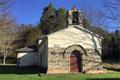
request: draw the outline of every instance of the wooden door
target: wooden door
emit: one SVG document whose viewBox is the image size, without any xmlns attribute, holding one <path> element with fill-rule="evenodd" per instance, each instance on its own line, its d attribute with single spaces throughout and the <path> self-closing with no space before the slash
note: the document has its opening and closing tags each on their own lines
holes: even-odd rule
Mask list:
<svg viewBox="0 0 120 80">
<path fill-rule="evenodd" d="M 80 52 L 81 51 L 74 50 L 76 51 L 73 51 L 70 55 L 70 72 L 76 72 L 74 73 L 78 72 L 82 72 L 82 56 Z"/>
<path fill-rule="evenodd" d="M 70 56 L 70 72 L 79 72 L 77 63 L 77 59 L 76 55 L 72 54 Z"/>
</svg>

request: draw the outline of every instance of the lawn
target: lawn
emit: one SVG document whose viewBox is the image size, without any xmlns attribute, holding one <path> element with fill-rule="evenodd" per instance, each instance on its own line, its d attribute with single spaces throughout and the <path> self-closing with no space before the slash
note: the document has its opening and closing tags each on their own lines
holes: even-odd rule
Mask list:
<svg viewBox="0 0 120 80">
<path fill-rule="evenodd" d="M 120 74 L 119 70 L 118 72 L 112 71 L 107 72 L 109 73 L 101 74 L 81 74 L 83 73 L 79 74 L 67 74 L 55 75 L 51 75 L 41 74 L 41 76 L 38 76 L 39 70 L 39 68 L 35 67 L 27 67 L 21 68 L 17 67 L 14 65 L 6 65 L 8 66 L 1 65 L 0 68 L 0 80 L 120 80 Z"/>
<path fill-rule="evenodd" d="M 71 74 L 57 75 L 44 75 L 38 76 L 38 74 L 24 74 L 26 75 L 22 74 L 0 74 L 0 80 L 120 80 L 120 73 L 109 73 L 107 74 Z"/>
</svg>

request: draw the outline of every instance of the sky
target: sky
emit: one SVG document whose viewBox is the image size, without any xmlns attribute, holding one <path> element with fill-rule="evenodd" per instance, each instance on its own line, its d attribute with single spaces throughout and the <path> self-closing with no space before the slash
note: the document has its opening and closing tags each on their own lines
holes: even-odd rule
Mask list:
<svg viewBox="0 0 120 80">
<path fill-rule="evenodd" d="M 16 18 L 17 23 L 22 24 L 35 24 L 39 23 L 41 15 L 43 11 L 43 8 L 49 4 L 50 3 L 51 3 L 55 6 L 54 7 L 58 9 L 59 7 L 63 7 L 67 9 L 71 9 L 73 5 L 77 5 L 76 6 L 79 10 L 80 8 L 85 6 L 88 5 L 92 5 L 92 6 L 100 8 L 101 2 L 100 4 L 100 0 L 16 0 L 12 6 L 11 9 L 11 15 Z"/>
</svg>

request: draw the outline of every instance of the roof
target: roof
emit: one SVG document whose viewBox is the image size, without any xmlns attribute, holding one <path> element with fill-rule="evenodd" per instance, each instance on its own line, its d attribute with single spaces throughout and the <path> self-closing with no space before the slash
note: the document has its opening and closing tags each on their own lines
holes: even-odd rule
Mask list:
<svg viewBox="0 0 120 80">
<path fill-rule="evenodd" d="M 97 34 L 96 34 L 93 32 L 89 30 L 84 28 L 85 27 L 81 27 L 78 25 L 74 25 L 74 27 L 75 27 L 82 30 L 94 35 L 95 36 L 100 38 L 103 39 L 103 37 Z"/>
<path fill-rule="evenodd" d="M 84 31 L 97 37 L 101 39 L 103 39 L 103 37 L 97 34 L 96 34 L 89 30 L 84 28 L 85 27 L 82 27 L 78 25 L 72 25 L 68 27 L 61 30 L 55 32 L 47 35 L 48 36 L 52 35 L 59 32 L 63 31 L 69 28 L 73 28 L 73 27 Z"/>
<path fill-rule="evenodd" d="M 37 38 L 40 39 L 47 38 L 47 36 L 45 35 L 43 35 Z"/>
<path fill-rule="evenodd" d="M 15 51 L 29 51 L 27 52 L 35 51 L 35 49 L 29 48 L 27 47 L 23 47 L 25 48 L 22 48 Z"/>
</svg>

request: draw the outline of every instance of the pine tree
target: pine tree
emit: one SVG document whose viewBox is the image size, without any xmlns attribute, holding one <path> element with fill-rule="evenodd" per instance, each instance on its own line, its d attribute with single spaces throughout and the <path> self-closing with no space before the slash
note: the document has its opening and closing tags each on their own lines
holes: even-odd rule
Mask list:
<svg viewBox="0 0 120 80">
<path fill-rule="evenodd" d="M 43 9 L 44 10 L 42 16 L 40 20 L 41 24 L 40 29 L 41 29 L 43 34 L 48 34 L 52 33 L 52 29 L 55 25 L 55 10 L 54 6 L 50 3 L 48 6 Z"/>
<path fill-rule="evenodd" d="M 54 31 L 57 31 L 67 27 L 67 11 L 63 8 L 59 8 L 56 12 L 56 28 L 55 26 Z"/>
</svg>

